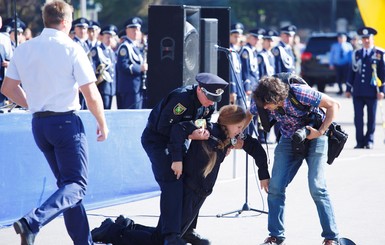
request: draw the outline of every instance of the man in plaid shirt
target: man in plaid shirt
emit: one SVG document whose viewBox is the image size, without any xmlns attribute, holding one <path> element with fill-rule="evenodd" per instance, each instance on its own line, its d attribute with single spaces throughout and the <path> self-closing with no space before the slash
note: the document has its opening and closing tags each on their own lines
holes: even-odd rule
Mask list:
<svg viewBox="0 0 385 245">
<path fill-rule="evenodd" d="M 256 110 L 265 110 L 270 119 L 274 119 L 281 124 L 280 131 L 282 135 L 275 149 L 274 160 L 272 175 L 269 186 L 268 203 L 269 208 L 268 223 L 269 237 L 264 241 L 263 245 L 285 245 L 284 222 L 285 196 L 286 188 L 293 179 L 305 158 L 308 165 L 308 182 L 311 195 L 316 205 L 320 221 L 322 228 L 323 244 L 330 245 L 339 244 L 338 239 L 338 233 L 331 201 L 328 193 L 324 176 L 324 167 L 327 161 L 328 139 L 325 134 L 329 126 L 333 121 L 340 106 L 338 102 L 327 95 L 317 91 L 305 84 L 288 84 L 283 82 L 278 74 L 277 76 L 271 76 L 262 78 L 253 95 L 256 104 L 252 105 L 250 109 L 251 113 L 255 114 Z M 298 130 L 306 132 L 303 141 L 294 138 Z M 311 126 L 313 122 L 308 120 L 313 116 L 319 120 L 318 126 Z M 293 104 L 298 102 L 307 108 L 306 111 Z M 325 114 L 320 108 L 326 109 Z M 303 150 L 297 153 L 298 148 Z M 295 97 L 296 101 L 293 101 L 292 97 Z M 304 147 L 297 147 L 301 145 Z"/>
</svg>

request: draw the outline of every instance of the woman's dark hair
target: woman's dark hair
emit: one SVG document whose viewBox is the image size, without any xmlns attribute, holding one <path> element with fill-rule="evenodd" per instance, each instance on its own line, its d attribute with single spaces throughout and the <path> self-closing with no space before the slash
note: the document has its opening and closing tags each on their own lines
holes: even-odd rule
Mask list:
<svg viewBox="0 0 385 245">
<path fill-rule="evenodd" d="M 277 104 L 283 101 L 288 97 L 289 89 L 289 85 L 283 82 L 279 78 L 272 76 L 265 76 L 260 79 L 258 85 L 253 93 L 253 98 L 257 104 L 258 106 L 262 106 L 262 107 L 266 104 Z"/>
</svg>

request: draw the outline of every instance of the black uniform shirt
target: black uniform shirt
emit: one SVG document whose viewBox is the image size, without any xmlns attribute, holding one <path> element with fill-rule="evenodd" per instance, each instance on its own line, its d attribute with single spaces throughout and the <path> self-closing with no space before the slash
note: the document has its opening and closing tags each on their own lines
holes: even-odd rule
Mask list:
<svg viewBox="0 0 385 245">
<path fill-rule="evenodd" d="M 177 123 L 187 121 L 193 125 L 195 120 L 200 119 L 206 119 L 208 124 L 215 109 L 214 105 L 207 107 L 202 106 L 197 97 L 197 85 L 183 87 L 176 89 L 154 107 L 149 116 L 147 126 L 150 129 L 156 134 L 163 136 L 165 141 L 169 142 L 172 126 Z M 172 156 L 173 161 L 182 161 L 182 149 L 184 144 L 183 143 L 178 146 L 173 146 L 173 149 L 168 149 Z M 185 136 L 184 141 L 188 138 Z"/>
</svg>

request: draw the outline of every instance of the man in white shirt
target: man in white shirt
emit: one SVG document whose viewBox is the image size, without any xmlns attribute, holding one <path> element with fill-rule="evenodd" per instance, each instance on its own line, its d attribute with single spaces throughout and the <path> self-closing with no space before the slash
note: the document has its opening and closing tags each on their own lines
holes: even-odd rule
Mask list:
<svg viewBox="0 0 385 245">
<path fill-rule="evenodd" d="M 73 8 L 62 0 L 58 0 L 47 3 L 43 8 L 43 19 L 45 27 L 40 35 L 22 44 L 16 49 L 7 71 L 1 90 L 9 99 L 33 113 L 32 126 L 33 135 L 36 143 L 45 156 L 55 177 L 58 188 L 42 205 L 28 213 L 13 224 L 15 230 L 21 237 L 21 245 L 28 245 L 34 244 L 35 237 L 41 228 L 59 215 L 63 214 L 67 230 L 74 243 L 79 245 L 93 244 L 89 228 L 87 216 L 82 201 L 86 193 L 88 178 L 88 148 L 84 128 L 81 119 L 76 113 L 80 108 L 78 93 L 79 88 L 83 94 L 89 109 L 96 119 L 97 123 L 97 141 L 104 141 L 108 136 L 108 129 L 104 115 L 101 97 L 95 84 L 96 78 L 87 56 L 83 49 L 69 38 L 68 34 L 71 28 Z"/>
</svg>

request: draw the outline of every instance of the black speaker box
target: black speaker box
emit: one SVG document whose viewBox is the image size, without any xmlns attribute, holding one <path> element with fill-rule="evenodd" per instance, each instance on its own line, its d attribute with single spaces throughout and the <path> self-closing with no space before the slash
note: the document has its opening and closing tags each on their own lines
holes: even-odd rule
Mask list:
<svg viewBox="0 0 385 245">
<path fill-rule="evenodd" d="M 183 5 L 179 6 L 169 5 L 150 5 L 148 19 L 149 23 L 148 28 L 148 64 L 149 68 L 147 74 L 147 100 L 146 104 L 148 108 L 152 108 L 164 97 L 172 90 L 179 87 L 195 83 L 195 76 L 200 70 L 200 7 Z"/>
<path fill-rule="evenodd" d="M 202 19 L 208 18 L 209 19 L 218 19 L 217 41 L 219 46 L 226 47 L 228 48 L 230 44 L 229 36 L 230 30 L 230 7 L 201 7 L 200 14 Z M 217 52 L 217 75 L 226 81 L 229 81 L 230 69 L 229 63 L 227 55 L 223 52 Z M 223 94 L 221 102 L 218 103 L 218 109 L 224 105 L 229 104 L 229 87 L 227 87 L 224 94 Z"/>
</svg>

